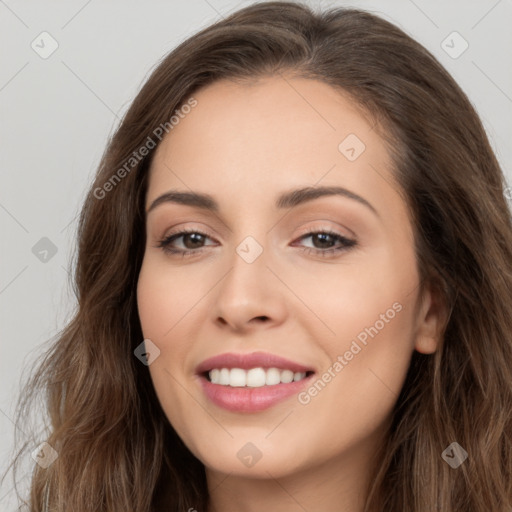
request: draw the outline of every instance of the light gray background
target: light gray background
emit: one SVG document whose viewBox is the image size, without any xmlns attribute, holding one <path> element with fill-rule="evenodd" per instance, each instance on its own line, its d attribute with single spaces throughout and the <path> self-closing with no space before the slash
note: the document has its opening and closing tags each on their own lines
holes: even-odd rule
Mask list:
<svg viewBox="0 0 512 512">
<path fill-rule="evenodd" d="M 254 2 L 217 0 L 143 1 L 74 0 L 65 2 L 0 0 L 0 43 L 3 50 L 0 69 L 1 151 L 0 223 L 2 231 L 0 281 L 1 335 L 0 380 L 0 471 L 4 471 L 13 448 L 14 412 L 22 370 L 44 349 L 44 343 L 60 329 L 70 317 L 75 301 L 68 282 L 70 261 L 75 244 L 76 217 L 104 149 L 107 137 L 113 131 L 149 72 L 161 57 L 186 38 L 219 18 Z M 341 5 L 358 7 L 372 11 L 395 23 L 429 49 L 451 73 L 468 95 L 481 116 L 503 168 L 512 185 L 512 0 L 436 1 L 416 0 L 373 1 L 308 1 L 317 8 Z M 44 60 L 30 45 L 42 46 L 40 34 L 47 31 L 58 43 L 57 51 Z M 14 511 L 17 506 L 9 478 L 0 489 L 0 511 Z M 45 236 L 57 247 L 57 254 L 42 262 L 31 249 Z M 470 46 L 459 57 L 453 58 L 445 50 L 456 52 L 461 49 L 462 39 L 448 35 L 458 32 Z M 28 457 L 26 461 L 27 471 L 34 462 Z"/>
</svg>

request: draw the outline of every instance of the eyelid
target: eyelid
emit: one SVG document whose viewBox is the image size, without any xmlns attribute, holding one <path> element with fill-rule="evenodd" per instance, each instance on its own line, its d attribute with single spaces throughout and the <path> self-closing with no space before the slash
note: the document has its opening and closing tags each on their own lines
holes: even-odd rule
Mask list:
<svg viewBox="0 0 512 512">
<path fill-rule="evenodd" d="M 189 226 L 182 227 L 179 225 L 174 227 L 169 231 L 165 231 L 163 235 L 158 238 L 162 239 L 166 239 L 176 234 L 187 233 L 201 233 L 210 238 L 215 239 L 210 230 L 206 228 L 200 227 L 196 225 L 191 227 Z"/>
<path fill-rule="evenodd" d="M 293 242 L 306 235 L 311 235 L 312 233 L 325 232 L 331 232 L 335 231 L 338 235 L 355 241 L 359 240 L 353 231 L 341 226 L 334 228 L 324 225 L 318 226 L 309 226 L 300 229 L 298 234 L 293 236 Z M 218 242 L 208 229 L 204 229 L 196 226 L 190 227 L 189 226 L 183 227 L 174 227 L 169 233 L 166 233 L 158 239 L 167 239 L 177 234 L 188 233 L 200 233 L 209 238 Z M 343 231 L 344 230 L 349 233 L 338 233 L 339 230 Z M 316 221 L 319 222 L 327 222 L 325 221 Z"/>
<path fill-rule="evenodd" d="M 298 236 L 299 238 L 305 235 L 311 234 L 313 232 L 335 232 L 340 236 L 357 242 L 358 238 L 355 233 L 351 230 L 345 227 L 338 224 L 334 227 L 324 224 L 317 226 L 318 225 L 309 226 L 305 228 L 300 228 Z M 331 222 L 331 225 L 333 221 L 319 220 L 318 222 Z M 294 239 L 296 238 L 294 235 Z"/>
</svg>

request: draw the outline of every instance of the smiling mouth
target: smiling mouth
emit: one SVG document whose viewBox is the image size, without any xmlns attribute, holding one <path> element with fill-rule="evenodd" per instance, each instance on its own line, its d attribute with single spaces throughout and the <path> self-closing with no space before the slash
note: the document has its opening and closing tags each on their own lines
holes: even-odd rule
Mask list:
<svg viewBox="0 0 512 512">
<path fill-rule="evenodd" d="M 288 369 L 282 369 L 275 367 L 268 368 L 256 367 L 247 370 L 239 368 L 215 368 L 201 374 L 204 378 L 213 384 L 230 387 L 245 387 L 256 388 L 268 386 L 273 386 L 281 384 L 288 384 L 292 382 L 298 382 L 309 377 L 314 373 L 313 371 L 299 372 L 294 372 Z"/>
</svg>

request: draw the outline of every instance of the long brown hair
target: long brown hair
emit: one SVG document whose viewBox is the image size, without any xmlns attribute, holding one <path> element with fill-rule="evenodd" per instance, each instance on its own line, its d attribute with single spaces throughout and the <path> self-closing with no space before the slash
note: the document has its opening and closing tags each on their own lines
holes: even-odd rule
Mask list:
<svg viewBox="0 0 512 512">
<path fill-rule="evenodd" d="M 219 79 L 248 80 L 284 73 L 319 80 L 350 96 L 375 122 L 393 157 L 395 175 L 414 222 L 416 250 L 423 281 L 436 280 L 450 311 L 441 345 L 433 356 L 414 353 L 403 389 L 396 404 L 388 441 L 377 458 L 365 511 L 464 512 L 510 512 L 512 505 L 512 222 L 504 191 L 506 182 L 479 118 L 463 91 L 429 52 L 394 25 L 378 17 L 356 9 L 336 8 L 320 13 L 296 2 L 267 2 L 249 6 L 208 27 L 179 45 L 157 66 L 136 97 L 108 145 L 80 215 L 74 283 L 78 303 L 73 317 L 38 363 L 20 398 L 18 424 L 23 424 L 36 402 L 36 393 L 43 392 L 49 423 L 43 437 L 59 456 L 46 470 L 34 464 L 29 497 L 31 511 L 42 511 L 46 497 L 50 511 L 106 511 L 207 510 L 208 496 L 204 467 L 180 440 L 165 416 L 155 394 L 147 367 L 134 356 L 134 350 L 143 340 L 136 304 L 136 286 L 145 246 L 144 204 L 148 172 L 155 149 L 128 166 L 127 161 L 151 139 L 158 145 L 155 129 L 162 125 L 171 130 L 170 118 L 201 88 Z M 468 453 L 468 458 L 455 470 L 442 457 L 443 451 L 455 441 Z M 27 441 L 21 452 L 36 445 Z"/>
</svg>

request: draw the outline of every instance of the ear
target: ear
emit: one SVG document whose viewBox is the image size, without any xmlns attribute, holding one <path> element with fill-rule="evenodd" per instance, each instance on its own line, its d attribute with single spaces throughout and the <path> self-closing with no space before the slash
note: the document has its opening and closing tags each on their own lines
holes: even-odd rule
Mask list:
<svg viewBox="0 0 512 512">
<path fill-rule="evenodd" d="M 415 342 L 415 349 L 419 352 L 425 354 L 432 354 L 439 348 L 448 319 L 448 309 L 443 297 L 441 289 L 437 284 L 429 283 L 425 288 L 419 309 L 417 320 L 417 326 Z"/>
</svg>

